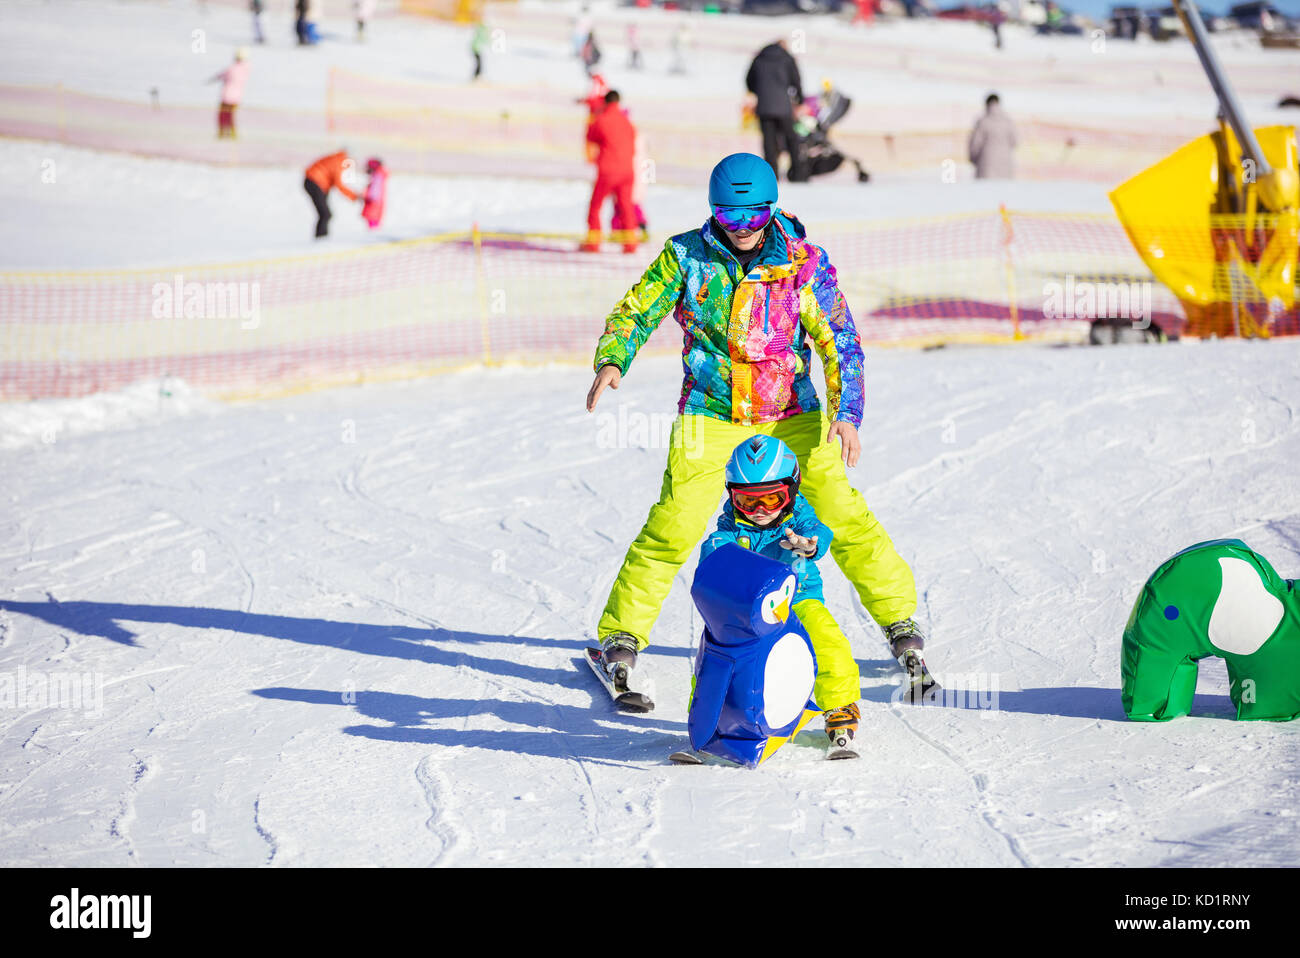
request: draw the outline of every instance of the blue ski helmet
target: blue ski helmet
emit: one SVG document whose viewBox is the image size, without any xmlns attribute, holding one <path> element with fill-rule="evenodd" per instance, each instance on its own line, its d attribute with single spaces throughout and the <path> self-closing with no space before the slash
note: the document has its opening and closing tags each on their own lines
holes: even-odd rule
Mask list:
<svg viewBox="0 0 1300 958">
<path fill-rule="evenodd" d="M 785 443 L 771 436 L 756 435 L 742 442 L 733 452 L 725 468 L 725 480 L 728 488 L 765 483 L 784 482 L 789 486 L 791 498 L 797 493 L 801 479 L 801 475 L 797 457 Z"/>
<path fill-rule="evenodd" d="M 709 189 L 709 202 L 711 206 L 758 206 L 775 204 L 778 197 L 777 179 L 770 165 L 760 157 L 749 153 L 736 153 L 726 157 L 715 166 L 710 176 Z"/>
</svg>

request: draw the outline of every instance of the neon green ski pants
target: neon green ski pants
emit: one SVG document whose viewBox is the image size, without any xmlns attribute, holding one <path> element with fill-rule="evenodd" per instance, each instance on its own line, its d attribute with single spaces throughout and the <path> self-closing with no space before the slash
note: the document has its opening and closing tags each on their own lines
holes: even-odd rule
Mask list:
<svg viewBox="0 0 1300 958">
<path fill-rule="evenodd" d="M 817 660 L 817 675 L 814 687 L 813 698 L 819 709 L 826 711 L 856 702 L 861 696 L 860 675 L 848 640 L 825 605 L 818 599 L 806 599 L 794 604 L 793 609 L 811 639 Z"/>
<path fill-rule="evenodd" d="M 659 501 L 652 507 L 641 532 L 629 548 L 598 625 L 599 638 L 620 630 L 634 636 L 643 649 L 677 572 L 702 539 L 725 490 L 724 467 L 736 445 L 755 434 L 772 435 L 786 443 L 798 456 L 802 473 L 801 492 L 834 535 L 829 553 L 854 587 L 867 612 L 882 626 L 912 616 L 917 605 L 913 575 L 860 493 L 849 483 L 838 442 L 826 443 L 829 424 L 820 410 L 774 422 L 743 425 L 700 415 L 679 415 L 674 423 Z M 857 701 L 856 669 L 854 665 L 854 695 L 849 701 Z"/>
</svg>

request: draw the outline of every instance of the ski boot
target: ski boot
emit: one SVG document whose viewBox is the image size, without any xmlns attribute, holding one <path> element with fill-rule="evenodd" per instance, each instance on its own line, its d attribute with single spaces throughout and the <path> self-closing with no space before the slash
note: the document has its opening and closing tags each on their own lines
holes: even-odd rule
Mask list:
<svg viewBox="0 0 1300 958">
<path fill-rule="evenodd" d="M 638 653 L 638 643 L 635 637 L 625 632 L 616 632 L 608 635 L 602 640 L 601 664 L 617 690 L 625 692 L 628 688 L 628 675 L 635 666 Z"/>
<path fill-rule="evenodd" d="M 910 652 L 920 653 L 924 647 L 924 638 L 919 627 L 914 620 L 907 618 L 891 624 L 884 629 L 885 637 L 894 658 L 905 668 L 904 657 Z"/>
<path fill-rule="evenodd" d="M 927 699 L 938 685 L 926 667 L 922 654 L 924 646 L 924 636 L 915 621 L 909 618 L 894 623 L 884 628 L 885 637 L 892 655 L 907 674 L 911 686 L 903 697 L 910 703 L 916 704 Z"/>
<path fill-rule="evenodd" d="M 832 755 L 836 751 L 852 751 L 849 746 L 858 730 L 858 719 L 862 719 L 862 710 L 859 710 L 857 701 L 829 710 L 826 715 L 826 733 L 831 743 Z"/>
</svg>

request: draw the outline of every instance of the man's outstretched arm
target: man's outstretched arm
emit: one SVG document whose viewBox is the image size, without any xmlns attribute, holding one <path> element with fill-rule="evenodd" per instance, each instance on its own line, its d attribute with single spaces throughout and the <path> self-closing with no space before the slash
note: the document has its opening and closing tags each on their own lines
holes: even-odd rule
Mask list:
<svg viewBox="0 0 1300 958">
<path fill-rule="evenodd" d="M 636 353 L 665 317 L 673 310 L 681 293 L 683 278 L 680 263 L 670 241 L 636 284 L 625 295 L 607 317 L 604 334 L 599 339 L 593 363 L 597 375 L 587 397 L 587 410 L 592 411 L 605 387 L 618 388 L 621 377 L 628 369 Z"/>
</svg>

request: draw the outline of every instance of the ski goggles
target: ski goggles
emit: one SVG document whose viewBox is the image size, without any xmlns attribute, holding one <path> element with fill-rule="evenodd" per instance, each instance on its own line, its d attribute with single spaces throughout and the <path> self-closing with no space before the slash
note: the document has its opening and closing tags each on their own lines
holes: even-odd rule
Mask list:
<svg viewBox="0 0 1300 958">
<path fill-rule="evenodd" d="M 714 218 L 723 229 L 729 232 L 737 232 L 741 230 L 757 231 L 767 225 L 773 214 L 770 203 L 760 206 L 733 207 L 713 205 L 712 210 Z"/>
<path fill-rule="evenodd" d="M 749 515 L 759 512 L 773 512 L 781 510 L 788 506 L 791 500 L 789 489 L 785 483 L 779 482 L 762 485 L 748 486 L 743 490 L 734 488 L 730 490 L 731 501 L 735 509 L 745 515 Z"/>
</svg>

